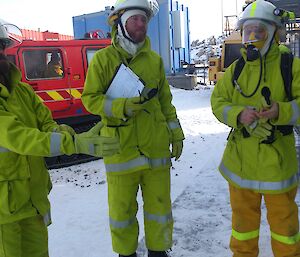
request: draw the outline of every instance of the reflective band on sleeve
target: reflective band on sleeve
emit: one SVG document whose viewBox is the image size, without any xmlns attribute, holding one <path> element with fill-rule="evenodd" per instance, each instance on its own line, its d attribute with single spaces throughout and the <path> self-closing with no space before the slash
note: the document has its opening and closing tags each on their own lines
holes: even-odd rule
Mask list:
<svg viewBox="0 0 300 257">
<path fill-rule="evenodd" d="M 257 4 L 255 1 L 253 4 L 252 2 L 252 9 L 251 7 L 250 17 L 254 17 L 255 15 L 256 8 Z"/>
<path fill-rule="evenodd" d="M 95 145 L 91 143 L 89 145 L 89 153 L 91 154 L 95 154 Z"/>
<path fill-rule="evenodd" d="M 224 123 L 227 124 L 228 124 L 228 112 L 233 108 L 230 106 L 226 106 L 223 111 L 223 115 Z"/>
<path fill-rule="evenodd" d="M 57 133 L 53 132 L 51 135 L 50 142 L 50 155 L 53 156 L 57 156 L 62 155 L 62 152 L 60 151 L 61 147 L 61 139 L 62 135 L 61 133 Z"/>
<path fill-rule="evenodd" d="M 298 173 L 295 174 L 289 178 L 289 179 L 277 182 L 267 182 L 252 180 L 243 179 L 239 176 L 233 173 L 226 168 L 223 162 L 222 162 L 219 167 L 220 171 L 224 174 L 223 175 L 236 184 L 243 188 L 245 188 L 257 190 L 282 190 L 290 187 L 295 184 L 299 182 L 299 177 Z"/>
<path fill-rule="evenodd" d="M 180 124 L 178 120 L 174 121 L 169 121 L 168 123 L 168 127 L 172 130 L 178 128 L 180 128 Z"/>
<path fill-rule="evenodd" d="M 50 209 L 43 217 L 44 224 L 47 226 L 49 226 L 52 222 Z"/>
<path fill-rule="evenodd" d="M 104 111 L 106 115 L 106 116 L 111 117 L 113 116 L 112 112 L 112 108 L 113 102 L 112 104 L 113 100 L 112 99 L 106 98 L 105 100 Z"/>
<path fill-rule="evenodd" d="M 291 120 L 289 121 L 289 125 L 297 125 L 297 121 L 300 115 L 299 107 L 296 101 L 294 99 L 291 103 L 292 108 L 293 112 L 293 114 Z"/>
<path fill-rule="evenodd" d="M 124 228 L 128 227 L 133 224 L 136 219 L 137 218 L 132 218 L 128 220 L 124 221 L 118 221 L 114 220 L 111 218 L 109 218 L 109 222 L 111 227 L 117 228 L 121 229 L 119 228 Z"/>
<path fill-rule="evenodd" d="M 144 212 L 145 219 L 152 221 L 156 221 L 158 223 L 162 224 L 166 224 L 172 222 L 173 220 L 172 212 L 171 212 L 166 215 L 159 215 L 151 214 L 145 211 Z"/>
<path fill-rule="evenodd" d="M 106 172 L 114 172 L 125 171 L 136 167 L 143 166 L 147 165 L 149 167 L 154 168 L 162 166 L 166 166 L 171 164 L 170 158 L 152 159 L 148 159 L 147 157 L 143 156 L 134 159 L 127 162 L 122 163 L 110 164 L 105 164 L 106 170 Z"/>
<path fill-rule="evenodd" d="M 290 236 L 284 236 L 277 234 L 273 232 L 271 232 L 271 236 L 273 239 L 282 243 L 290 245 L 295 244 L 300 241 L 300 233 L 295 234 L 297 235 L 292 236 L 288 237 Z"/>
<path fill-rule="evenodd" d="M 236 230 L 232 229 L 232 236 L 236 239 L 240 241 L 244 241 L 253 239 L 259 237 L 259 229 L 257 230 L 252 231 L 248 232 L 240 233 L 242 232 L 237 232 Z"/>
<path fill-rule="evenodd" d="M 0 153 L 9 152 L 10 150 L 6 148 L 2 147 L 0 147 Z"/>
</svg>

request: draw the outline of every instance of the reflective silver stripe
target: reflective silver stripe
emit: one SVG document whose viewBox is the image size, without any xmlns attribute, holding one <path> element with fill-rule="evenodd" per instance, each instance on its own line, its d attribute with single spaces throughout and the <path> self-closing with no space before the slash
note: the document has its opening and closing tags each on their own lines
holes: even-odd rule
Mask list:
<svg viewBox="0 0 300 257">
<path fill-rule="evenodd" d="M 105 165 L 107 173 L 108 172 L 116 172 L 124 170 L 128 170 L 130 169 L 138 166 L 149 165 L 149 162 L 147 158 L 145 157 L 140 157 L 135 159 L 134 159 L 124 163 L 111 164 L 107 164 Z"/>
<path fill-rule="evenodd" d="M 62 152 L 60 151 L 61 147 L 61 139 L 62 135 L 61 133 L 57 133 L 53 132 L 51 135 L 50 142 L 50 155 L 53 156 L 57 156 L 62 155 Z"/>
<path fill-rule="evenodd" d="M 111 117 L 113 117 L 112 111 L 112 107 L 113 103 L 112 104 L 113 100 L 112 99 L 106 98 L 105 100 L 104 111 L 106 115 L 106 116 Z"/>
<path fill-rule="evenodd" d="M 2 147 L 0 147 L 0 153 L 9 152 L 10 150 L 6 148 Z"/>
<path fill-rule="evenodd" d="M 95 154 L 95 145 L 92 143 L 90 143 L 89 146 L 89 153 L 91 154 Z"/>
<path fill-rule="evenodd" d="M 287 188 L 295 184 L 299 181 L 299 174 L 297 173 L 293 175 L 293 176 L 286 180 L 278 182 L 267 182 L 252 180 L 243 179 L 239 176 L 233 173 L 228 169 L 225 166 L 223 162 L 222 162 L 219 167 L 220 170 L 223 174 L 225 176 L 233 182 L 243 188 L 247 188 L 257 190 L 282 190 Z"/>
<path fill-rule="evenodd" d="M 155 221 L 162 224 L 166 224 L 173 221 L 172 212 L 171 212 L 166 215 L 161 215 L 163 216 L 159 215 L 151 214 L 145 211 L 144 212 L 145 219 L 152 220 L 150 221 Z"/>
<path fill-rule="evenodd" d="M 180 128 L 180 124 L 178 120 L 174 121 L 170 121 L 169 120 L 168 125 L 171 130 L 178 128 Z"/>
<path fill-rule="evenodd" d="M 133 224 L 136 219 L 135 217 L 134 217 L 130 219 L 125 221 L 117 221 L 111 218 L 109 218 L 109 222 L 111 227 L 118 228 L 124 228 L 128 227 Z"/>
<path fill-rule="evenodd" d="M 171 164 L 170 158 L 152 159 L 150 159 L 144 156 L 142 156 L 135 159 L 131 160 L 127 162 L 114 164 L 105 164 L 106 170 L 108 172 L 117 172 L 131 169 L 139 166 L 143 166 L 146 165 L 152 168 L 163 166 L 166 166 Z"/>
<path fill-rule="evenodd" d="M 230 106 L 226 106 L 223 111 L 223 115 L 224 123 L 227 124 L 228 124 L 228 112 L 233 108 Z"/>
<path fill-rule="evenodd" d="M 161 159 L 150 159 L 150 164 L 152 168 L 154 168 L 162 166 L 166 166 L 171 165 L 171 163 L 170 158 L 165 158 Z"/>
<path fill-rule="evenodd" d="M 294 99 L 290 104 L 291 104 L 293 110 L 293 114 L 291 120 L 289 121 L 289 125 L 296 125 L 297 123 L 298 117 L 299 119 L 300 113 L 299 108 L 297 103 Z"/>
<path fill-rule="evenodd" d="M 47 226 L 49 226 L 52 222 L 50 209 L 43 217 L 44 224 Z"/>
</svg>

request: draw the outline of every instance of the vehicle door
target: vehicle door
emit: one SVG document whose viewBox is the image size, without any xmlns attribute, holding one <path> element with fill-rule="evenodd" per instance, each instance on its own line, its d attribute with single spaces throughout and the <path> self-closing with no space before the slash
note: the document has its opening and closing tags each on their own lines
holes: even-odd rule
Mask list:
<svg viewBox="0 0 300 257">
<path fill-rule="evenodd" d="M 71 102 L 71 97 L 69 93 L 70 84 L 69 81 L 69 76 L 66 67 L 68 67 L 68 60 L 64 48 L 60 47 L 24 47 L 19 49 L 18 57 L 20 62 L 19 64 L 22 71 L 22 80 L 32 86 L 35 92 L 44 103 L 52 111 L 54 118 L 56 117 L 64 116 L 63 113 L 69 110 Z"/>
</svg>

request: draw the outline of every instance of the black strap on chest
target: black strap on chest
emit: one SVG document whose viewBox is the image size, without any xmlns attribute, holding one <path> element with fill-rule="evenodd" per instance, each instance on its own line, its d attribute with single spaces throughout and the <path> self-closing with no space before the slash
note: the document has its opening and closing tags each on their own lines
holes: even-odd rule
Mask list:
<svg viewBox="0 0 300 257">
<path fill-rule="evenodd" d="M 284 86 L 287 97 L 289 101 L 293 101 L 292 92 L 292 82 L 293 78 L 292 73 L 293 57 L 293 53 L 282 53 L 281 56 L 281 63 L 280 68 L 281 66 L 281 72 L 284 83 Z M 245 61 L 243 57 L 240 57 L 237 62 L 235 67 L 233 76 L 232 81 L 233 86 L 235 87 L 238 79 L 245 65 Z"/>
<path fill-rule="evenodd" d="M 292 93 L 292 86 L 293 76 L 292 71 L 293 61 L 294 57 L 293 57 L 292 53 L 284 53 L 282 54 L 281 55 L 281 72 L 284 83 L 284 87 L 286 95 L 289 101 L 291 101 L 294 99 Z M 287 135 L 293 133 L 293 126 L 289 125 L 280 125 L 282 126 L 277 126 L 277 128 L 283 135 Z"/>
<path fill-rule="evenodd" d="M 281 72 L 284 83 L 285 90 L 288 100 L 291 101 L 293 100 L 292 91 L 292 84 L 293 76 L 292 72 L 293 58 L 293 54 L 289 53 L 284 53 L 282 54 L 281 55 Z"/>
<path fill-rule="evenodd" d="M 240 57 L 237 62 L 235 67 L 234 72 L 232 79 L 232 83 L 235 88 L 237 85 L 237 81 L 244 67 L 245 63 L 245 61 L 243 57 Z"/>
</svg>

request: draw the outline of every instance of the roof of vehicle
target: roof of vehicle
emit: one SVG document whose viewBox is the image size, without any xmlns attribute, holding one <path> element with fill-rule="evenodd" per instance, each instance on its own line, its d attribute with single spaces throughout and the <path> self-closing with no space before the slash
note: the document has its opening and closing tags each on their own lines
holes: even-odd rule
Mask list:
<svg viewBox="0 0 300 257">
<path fill-rule="evenodd" d="M 70 46 L 106 46 L 111 44 L 111 39 L 78 39 L 74 40 L 47 40 L 43 41 L 27 40 L 23 40 L 21 44 L 16 47 L 36 47 L 40 46 L 51 47 Z"/>
</svg>

